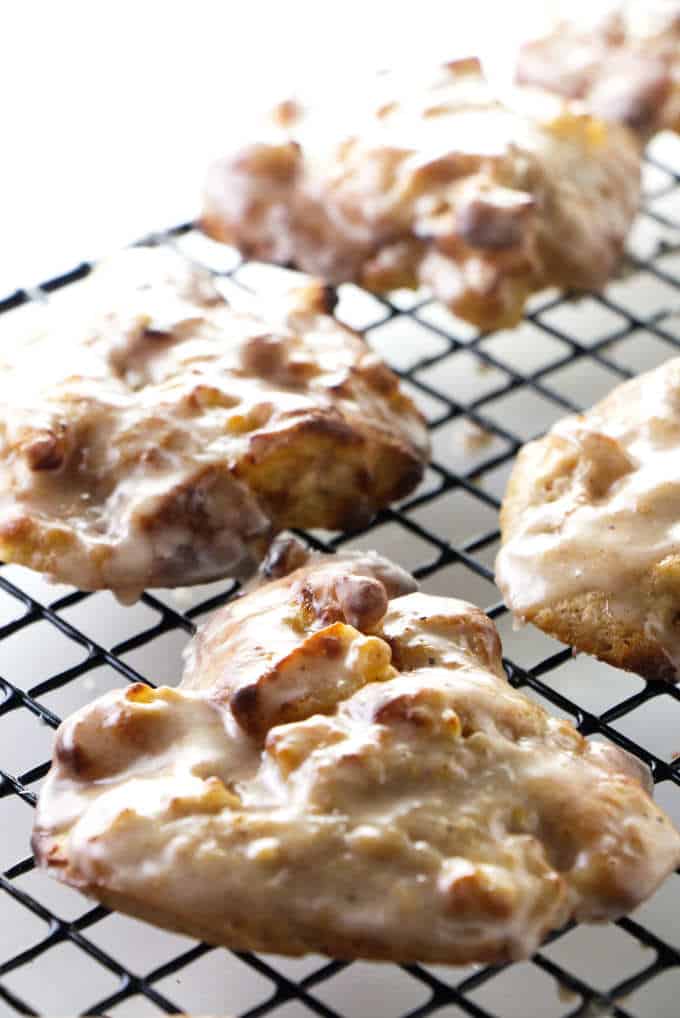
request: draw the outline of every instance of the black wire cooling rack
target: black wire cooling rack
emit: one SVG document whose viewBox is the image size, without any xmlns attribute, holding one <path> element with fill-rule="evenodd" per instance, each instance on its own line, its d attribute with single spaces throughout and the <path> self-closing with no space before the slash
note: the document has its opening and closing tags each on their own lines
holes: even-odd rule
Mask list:
<svg viewBox="0 0 680 1018">
<path fill-rule="evenodd" d="M 187 605 L 169 592 L 146 593 L 137 609 L 105 605 L 139 630 L 109 647 L 82 604 L 95 595 L 70 590 L 58 597 L 24 569 L 0 567 L 0 898 L 0 1015 L 76 1013 L 128 1016 L 187 1011 L 280 1018 L 353 1015 L 357 1018 L 513 1017 L 677 1016 L 680 1012 L 680 880 L 676 873 L 649 905 L 614 925 L 560 930 L 530 962 L 504 967 L 379 966 L 314 959 L 297 962 L 212 949 L 155 930 L 116 916 L 72 893 L 67 901 L 35 868 L 28 844 L 32 806 L 49 765 L 50 731 L 73 706 L 96 694 L 93 676 L 109 668 L 109 686 L 155 678 L 145 670 L 146 650 L 164 637 L 181 642 L 204 614 L 225 602 L 236 590 L 231 582 L 191 593 Z M 451 316 L 425 295 L 396 293 L 386 301 L 343 286 L 338 309 L 395 368 L 426 413 L 432 431 L 434 460 L 423 484 L 408 501 L 383 513 L 361 535 L 307 535 L 315 546 L 331 550 L 352 542 L 387 552 L 413 570 L 427 588 L 478 601 L 497 622 L 504 636 L 510 682 L 573 719 L 585 736 L 610 739 L 650 765 L 662 804 L 680 820 L 680 762 L 673 753 L 673 717 L 680 719 L 680 689 L 627 676 L 586 659 L 572 660 L 570 651 L 536 632 L 513 633 L 491 575 L 498 542 L 497 509 L 518 446 L 565 413 L 579 409 L 617 382 L 680 351 L 680 139 L 660 135 L 651 146 L 645 164 L 645 203 L 632 235 L 625 274 L 604 293 L 578 298 L 548 293 L 532 301 L 524 324 L 512 333 L 481 334 Z M 185 224 L 148 239 L 175 247 L 221 274 L 249 286 L 258 270 Z M 70 286 L 90 271 L 85 263 L 73 271 L 0 301 L 0 327 L 26 306 Z M 78 661 L 51 650 L 55 629 Z M 137 937 L 132 955 L 124 949 L 134 925 Z M 180 672 L 174 652 L 167 657 L 171 674 Z"/>
</svg>

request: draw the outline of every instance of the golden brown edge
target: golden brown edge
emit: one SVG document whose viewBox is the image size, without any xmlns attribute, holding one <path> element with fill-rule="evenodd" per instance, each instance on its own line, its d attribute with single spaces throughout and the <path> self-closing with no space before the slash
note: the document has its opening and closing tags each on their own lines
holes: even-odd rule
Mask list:
<svg viewBox="0 0 680 1018">
<path fill-rule="evenodd" d="M 586 593 L 563 599 L 549 606 L 525 613 L 523 619 L 576 650 L 587 653 L 615 667 L 638 674 L 648 680 L 677 681 L 676 671 L 658 642 L 647 637 L 643 631 L 611 616 L 607 607 L 607 594 L 602 591 L 591 591 Z M 543 439 L 524 445 L 517 458 L 507 485 L 500 512 L 501 548 L 510 537 L 516 522 L 529 507 L 524 461 L 529 459 Z"/>
</svg>

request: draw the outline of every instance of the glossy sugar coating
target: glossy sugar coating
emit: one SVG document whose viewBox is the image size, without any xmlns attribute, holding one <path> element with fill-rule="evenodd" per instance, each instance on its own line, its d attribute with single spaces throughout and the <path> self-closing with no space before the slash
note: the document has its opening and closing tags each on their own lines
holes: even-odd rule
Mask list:
<svg viewBox="0 0 680 1018">
<path fill-rule="evenodd" d="M 475 60 L 463 60 L 402 81 L 390 75 L 381 79 L 372 102 L 363 89 L 355 102 L 344 97 L 338 107 L 290 102 L 280 104 L 273 121 L 254 131 L 251 142 L 211 167 L 206 184 L 202 224 L 209 235 L 237 246 L 245 255 L 296 266 L 335 283 L 352 280 L 377 293 L 425 284 L 458 315 L 485 329 L 507 327 L 519 321 L 528 295 L 550 285 L 588 290 L 604 285 L 617 266 L 639 199 L 640 156 L 635 139 L 624 128 L 607 124 L 560 100 L 527 94 L 515 97 L 512 107 L 497 101 Z"/>
<path fill-rule="evenodd" d="M 340 529 L 365 524 L 379 508 L 409 492 L 420 480 L 429 450 L 425 422 L 392 373 L 355 334 L 328 314 L 330 294 L 314 280 L 278 302 L 253 301 L 247 311 L 230 305 L 217 290 L 209 274 L 169 251 L 137 248 L 113 258 L 78 287 L 67 307 L 48 308 L 43 330 L 8 345 L 0 356 L 0 558 L 30 566 L 83 589 L 112 588 L 123 598 L 134 599 L 145 586 L 182 586 L 251 572 L 277 531 L 288 526 Z"/>
<path fill-rule="evenodd" d="M 626 124 L 644 140 L 663 128 L 680 131 L 680 2 L 676 0 L 606 0 L 606 3 L 569 4 L 562 4 L 562 16 L 548 33 L 526 42 L 521 48 L 517 64 L 517 79 L 520 83 L 539 87 L 569 99 L 581 100 L 594 114 L 608 121 Z"/>
<path fill-rule="evenodd" d="M 496 578 L 510 608 L 520 620 L 530 621 L 578 649 L 652 679 L 677 679 L 680 662 L 680 537 L 677 526 L 680 513 L 680 476 L 678 458 L 680 439 L 680 359 L 676 358 L 621 385 L 587 412 L 558 421 L 546 436 L 523 447 L 513 469 L 501 512 L 502 546 L 496 565 Z"/>
<path fill-rule="evenodd" d="M 200 631 L 188 655 L 185 677 L 178 689 L 135 687 L 108 694 L 75 714 L 58 731 L 53 767 L 40 798 L 34 836 L 36 859 L 54 875 L 111 906 L 164 926 L 237 949 L 430 962 L 503 961 L 530 956 L 547 933 L 572 919 L 597 920 L 619 916 L 647 897 L 680 861 L 680 836 L 648 796 L 649 776 L 639 762 L 613 746 L 589 741 L 509 685 L 502 668 L 500 643 L 494 625 L 480 610 L 465 602 L 417 593 L 409 576 L 374 555 L 316 560 L 224 607 Z"/>
</svg>

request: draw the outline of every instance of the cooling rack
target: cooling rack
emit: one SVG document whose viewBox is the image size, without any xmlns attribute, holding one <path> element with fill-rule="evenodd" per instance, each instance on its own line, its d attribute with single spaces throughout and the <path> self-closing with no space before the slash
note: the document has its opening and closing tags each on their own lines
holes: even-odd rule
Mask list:
<svg viewBox="0 0 680 1018">
<path fill-rule="evenodd" d="M 132 681 L 176 681 L 180 649 L 203 618 L 235 593 L 229 581 L 189 590 L 147 592 L 136 606 L 123 609 L 106 593 L 89 594 L 52 585 L 18 566 L 0 567 L 0 1018 L 16 1014 L 142 1016 L 183 1011 L 246 1016 L 354 1018 L 511 1018 L 677 1016 L 680 1010 L 680 881 L 678 874 L 631 917 L 603 927 L 568 927 L 552 937 L 530 962 L 501 967 L 348 964 L 317 957 L 295 960 L 216 950 L 113 914 L 49 880 L 35 868 L 29 847 L 32 806 L 48 768 L 52 731 L 63 716 L 105 690 Z M 393 366 L 426 415 L 432 432 L 433 461 L 420 488 L 403 503 L 380 514 L 368 529 L 351 535 L 320 533 L 306 535 L 313 545 L 330 551 L 342 546 L 375 547 L 414 571 L 427 591 L 472 599 L 490 612 L 503 636 L 509 680 L 554 712 L 571 718 L 586 737 L 612 740 L 651 766 L 658 800 L 680 822 L 680 690 L 632 677 L 586 658 L 573 659 L 570 650 L 532 629 L 515 632 L 493 582 L 499 501 L 518 447 L 564 414 L 586 406 L 620 381 L 680 352 L 680 139 L 661 134 L 650 146 L 644 168 L 644 208 L 632 233 L 624 273 L 603 294 L 578 297 L 548 291 L 533 300 L 519 329 L 484 335 L 454 317 L 424 294 L 397 292 L 382 300 L 349 286 L 341 287 L 337 316 L 365 332 L 369 342 Z M 174 247 L 213 271 L 221 282 L 265 289 L 282 270 L 241 261 L 235 253 L 202 237 L 189 223 L 147 239 Z M 11 342 L 12 331 L 37 301 L 61 299 L 91 268 L 85 264 L 30 291 L 18 291 L 0 302 L 0 341 Z"/>
</svg>

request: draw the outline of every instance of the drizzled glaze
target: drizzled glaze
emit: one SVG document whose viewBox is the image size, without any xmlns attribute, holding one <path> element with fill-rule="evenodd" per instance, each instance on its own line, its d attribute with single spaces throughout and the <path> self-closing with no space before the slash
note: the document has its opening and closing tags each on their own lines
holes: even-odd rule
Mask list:
<svg viewBox="0 0 680 1018">
<path fill-rule="evenodd" d="M 207 274 L 167 251 L 138 248 L 113 259 L 82 283 L 67 309 L 48 309 L 45 329 L 0 352 L 0 554 L 88 590 L 106 586 L 131 600 L 146 586 L 179 586 L 250 572 L 278 528 L 299 525 L 339 527 L 367 520 L 378 507 L 407 492 L 420 478 L 428 446 L 424 422 L 389 371 L 358 337 L 326 314 L 326 290 L 315 282 L 273 305 L 245 312 L 228 305 Z"/>
<path fill-rule="evenodd" d="M 620 621 L 661 646 L 676 672 L 680 669 L 680 467 L 680 359 L 676 359 L 621 386 L 588 413 L 558 421 L 546 437 L 525 447 L 520 456 L 511 485 L 517 492 L 503 510 L 504 543 L 497 560 L 496 576 L 509 606 L 520 619 L 530 620 L 538 610 L 596 591 L 605 597 L 605 612 L 600 624 L 607 627 L 607 617 Z"/>
<path fill-rule="evenodd" d="M 373 556 L 313 562 L 282 581 L 267 585 L 218 613 L 199 634 L 180 689 L 134 687 L 103 697 L 63 724 L 57 736 L 53 769 L 40 796 L 34 839 L 37 860 L 58 877 L 116 908 L 221 945 L 294 954 L 317 950 L 335 956 L 450 962 L 497 961 L 530 956 L 546 933 L 572 918 L 602 919 L 620 915 L 646 897 L 680 860 L 680 836 L 647 795 L 645 768 L 614 746 L 589 743 L 568 723 L 552 717 L 507 684 L 494 625 L 479 610 L 463 602 L 408 592 L 410 579 Z"/>
<path fill-rule="evenodd" d="M 354 280 L 377 292 L 425 283 L 460 316 L 488 329 L 516 323 L 528 294 L 549 284 L 593 288 L 605 282 L 615 267 L 637 205 L 639 182 L 639 152 L 626 131 L 608 126 L 563 103 L 525 95 L 510 108 L 496 101 L 475 60 L 462 60 L 404 82 L 386 75 L 377 86 L 373 104 L 362 89 L 360 104 L 343 99 L 338 108 L 287 103 L 247 146 L 213 166 L 207 178 L 202 225 L 210 235 L 236 245 L 246 254 L 299 267 L 334 282 Z"/>
<path fill-rule="evenodd" d="M 569 4 L 569 19 L 562 20 L 545 36 L 526 43 L 520 52 L 517 68 L 517 81 L 542 87 L 571 99 L 583 100 L 594 113 L 606 119 L 627 124 L 644 139 L 665 128 L 680 130 L 680 2 L 676 0 L 608 0 L 604 3 Z"/>
</svg>

